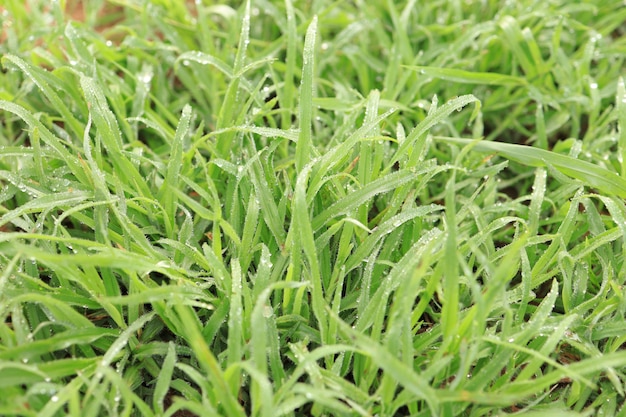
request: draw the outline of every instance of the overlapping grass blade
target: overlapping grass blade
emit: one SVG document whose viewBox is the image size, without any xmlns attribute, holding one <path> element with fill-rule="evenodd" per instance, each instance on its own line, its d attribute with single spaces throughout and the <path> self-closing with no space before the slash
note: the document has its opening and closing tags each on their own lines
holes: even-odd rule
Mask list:
<svg viewBox="0 0 626 417">
<path fill-rule="evenodd" d="M 446 138 L 438 138 L 438 140 L 472 147 L 476 151 L 500 154 L 511 160 L 533 167 L 552 167 L 565 174 L 580 181 L 585 185 L 622 198 L 626 198 L 626 181 L 615 173 L 592 163 L 553 152 L 528 146 L 498 142 L 480 141 L 473 141 L 468 139 Z"/>
</svg>

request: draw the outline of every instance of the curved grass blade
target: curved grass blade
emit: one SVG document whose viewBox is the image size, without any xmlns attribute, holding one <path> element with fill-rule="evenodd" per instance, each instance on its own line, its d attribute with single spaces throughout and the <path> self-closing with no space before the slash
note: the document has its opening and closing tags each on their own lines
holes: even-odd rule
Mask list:
<svg viewBox="0 0 626 417">
<path fill-rule="evenodd" d="M 506 143 L 453 138 L 444 138 L 440 137 L 436 140 L 470 146 L 476 151 L 500 154 L 507 158 L 525 165 L 536 167 L 552 167 L 566 175 L 580 181 L 588 186 L 609 194 L 618 196 L 626 199 L 626 180 L 615 173 L 591 163 L 553 152 L 528 146 L 519 145 Z"/>
<path fill-rule="evenodd" d="M 326 224 L 329 220 L 340 215 L 345 214 L 352 210 L 357 208 L 362 204 L 368 201 L 374 196 L 394 189 L 415 179 L 416 173 L 406 170 L 388 174 L 366 185 L 357 191 L 349 194 L 326 209 L 316 216 L 311 223 L 314 232 Z"/>
<path fill-rule="evenodd" d="M 7 54 L 2 59 L 2 63 L 6 68 L 6 62 L 10 62 L 21 70 L 27 77 L 31 79 L 59 112 L 62 115 L 64 123 L 71 127 L 72 131 L 75 135 L 79 135 L 82 130 L 82 125 L 74 116 L 74 115 L 60 97 L 51 86 L 60 84 L 61 80 L 54 79 L 54 75 L 50 74 L 39 68 L 33 66 L 15 55 Z"/>
<path fill-rule="evenodd" d="M 462 108 L 471 103 L 477 103 L 477 106 L 480 106 L 480 101 L 474 96 L 470 94 L 458 97 L 447 102 L 443 105 L 430 112 L 427 117 L 414 128 L 400 145 L 397 150 L 394 156 L 388 164 L 388 167 L 390 167 L 401 158 L 406 155 L 409 149 L 413 148 L 413 154 L 417 155 L 421 154 L 421 148 L 425 145 L 423 140 L 416 145 L 416 143 L 429 129 L 445 120 L 451 114 L 455 111 L 460 111 Z"/>
<path fill-rule="evenodd" d="M 439 415 L 440 403 L 439 397 L 436 390 L 412 370 L 412 366 L 408 366 L 397 358 L 386 349 L 378 343 L 357 331 L 347 324 L 328 309 L 330 319 L 336 321 L 339 326 L 340 331 L 350 343 L 354 345 L 364 354 L 370 357 L 377 366 L 382 369 L 391 376 L 401 385 L 426 402 L 432 414 L 430 415 Z"/>
</svg>

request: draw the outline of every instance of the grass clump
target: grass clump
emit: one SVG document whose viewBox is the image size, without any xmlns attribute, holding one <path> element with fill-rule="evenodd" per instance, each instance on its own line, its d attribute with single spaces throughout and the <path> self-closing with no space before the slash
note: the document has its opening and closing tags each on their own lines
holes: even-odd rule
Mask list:
<svg viewBox="0 0 626 417">
<path fill-rule="evenodd" d="M 352 415 L 625 415 L 624 253 L 626 234 L 626 164 L 625 10 L 621 1 L 590 2 L 542 1 L 502 2 L 306 2 L 250 0 L 242 4 L 115 1 L 33 1 L 3 5 L 0 87 L 0 267 L 0 414 L 25 416 Z"/>
</svg>

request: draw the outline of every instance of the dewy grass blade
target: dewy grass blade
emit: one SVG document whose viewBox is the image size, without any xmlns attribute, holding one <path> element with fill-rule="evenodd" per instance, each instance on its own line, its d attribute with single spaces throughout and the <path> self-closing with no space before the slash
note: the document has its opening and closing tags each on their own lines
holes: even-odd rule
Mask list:
<svg viewBox="0 0 626 417">
<path fill-rule="evenodd" d="M 291 111 L 294 105 L 295 92 L 294 77 L 296 69 L 297 39 L 297 35 L 296 18 L 292 2 L 291 0 L 285 0 L 285 6 L 287 17 L 286 39 L 287 44 L 286 49 L 286 65 L 285 74 L 282 91 L 278 95 L 284 109 L 290 110 L 289 112 L 283 112 L 282 116 L 281 125 L 282 129 L 288 129 L 291 125 Z"/>
<path fill-rule="evenodd" d="M 619 135 L 618 142 L 619 161 L 621 159 L 621 178 L 626 178 L 626 86 L 624 77 L 620 77 L 617 85 L 616 106 L 615 111 L 617 112 L 618 128 Z"/>
<path fill-rule="evenodd" d="M 117 268 L 137 272 L 143 274 L 153 271 L 157 271 L 165 275 L 170 275 L 174 271 L 166 269 L 152 258 L 123 250 L 111 248 L 104 248 L 95 252 L 80 252 L 73 255 L 52 253 L 48 250 L 43 250 L 32 245 L 25 245 L 14 241 L 9 245 L 5 243 L 0 244 L 0 249 L 10 256 L 21 252 L 24 256 L 35 260 L 52 268 L 57 267 L 69 268 L 67 272 L 71 271 L 70 267 L 93 267 L 102 268 L 106 267 Z M 23 236 L 18 236 L 18 238 L 23 238 Z M 172 276 L 176 276 L 175 272 Z"/>
<path fill-rule="evenodd" d="M 83 149 L 91 172 L 91 176 L 95 190 L 95 200 L 99 203 L 106 202 L 112 199 L 105 179 L 105 175 L 100 169 L 92 154 L 90 132 L 92 120 L 89 114 L 83 137 Z M 96 241 L 110 245 L 108 233 L 108 208 L 100 204 L 94 207 L 94 228 Z"/>
<path fill-rule="evenodd" d="M 378 169 L 374 169 L 374 144 L 370 141 L 365 141 L 360 143 L 360 148 L 358 166 L 358 179 L 361 184 L 366 184 L 370 183 L 372 178 L 376 178 L 379 174 Z M 363 124 L 372 123 L 378 114 L 379 103 L 380 99 L 380 94 L 377 89 L 370 93 L 367 102 L 365 116 Z M 358 208 L 358 220 L 363 224 L 368 224 L 368 218 L 369 204 L 365 203 Z M 378 125 L 374 125 L 372 131 L 366 133 L 372 136 L 380 136 L 380 130 Z"/>
<path fill-rule="evenodd" d="M 109 154 L 117 172 L 123 172 L 130 183 L 136 186 L 140 194 L 145 197 L 149 197 L 153 194 L 142 176 L 122 152 L 123 146 L 122 135 L 115 117 L 108 105 L 101 86 L 93 79 L 81 74 L 80 83 L 87 102 L 89 106 L 91 115 L 106 150 Z"/>
<path fill-rule="evenodd" d="M 20 360 L 28 362 L 31 359 L 43 355 L 49 354 L 55 351 L 65 349 L 71 346 L 78 346 L 90 344 L 101 338 L 117 337 L 119 334 L 116 330 L 92 327 L 90 328 L 76 329 L 72 329 L 64 331 L 46 339 L 33 341 L 22 345 L 19 345 L 0 351 L 0 360 Z"/>
<path fill-rule="evenodd" d="M 314 16 L 306 32 L 303 55 L 303 62 L 302 79 L 300 88 L 299 103 L 299 116 L 300 130 L 297 144 L 296 145 L 296 158 L 295 163 L 297 172 L 301 172 L 306 164 L 310 162 L 311 152 L 312 118 L 313 110 L 314 74 L 316 53 L 315 49 L 317 34 L 317 16 Z"/>
<path fill-rule="evenodd" d="M 541 69 L 542 60 L 537 61 L 533 61 L 535 53 L 531 53 L 531 49 L 534 51 L 536 44 L 532 38 L 528 36 L 524 36 L 524 30 L 520 29 L 518 22 L 513 16 L 504 16 L 499 23 L 499 25 L 503 32 L 506 43 L 512 51 L 514 56 L 518 61 L 527 77 L 531 79 L 535 77 L 540 73 Z"/>
<path fill-rule="evenodd" d="M 220 108 L 216 125 L 217 129 L 222 129 L 231 126 L 237 118 L 236 112 L 239 110 L 241 101 L 239 90 L 242 77 L 240 73 L 244 66 L 246 57 L 246 53 L 249 42 L 250 30 L 250 0 L 247 0 L 244 6 L 244 12 L 241 25 L 241 29 L 238 47 L 233 69 L 234 75 L 230 82 L 223 102 Z M 228 158 L 232 150 L 231 148 L 234 137 L 234 132 L 226 132 L 218 137 L 216 147 L 218 153 L 217 157 Z"/>
<path fill-rule="evenodd" d="M 234 72 L 232 68 L 227 64 L 218 58 L 208 54 L 198 51 L 191 51 L 183 53 L 177 58 L 176 63 L 180 62 L 189 61 L 197 62 L 197 63 L 205 65 L 209 65 L 217 69 L 229 78 L 234 78 Z"/>
<path fill-rule="evenodd" d="M 390 272 L 386 277 L 384 282 L 379 284 L 377 289 L 357 321 L 355 329 L 362 332 L 377 322 L 381 325 L 386 313 L 388 299 L 392 291 L 395 291 L 401 283 L 402 279 L 417 269 L 421 268 L 420 264 L 426 256 L 424 253 L 428 251 L 433 251 L 441 244 L 440 242 L 444 237 L 443 233 L 439 231 L 426 234 L 411 247 L 407 252 L 394 266 Z"/>
<path fill-rule="evenodd" d="M 536 129 L 537 131 L 536 136 L 537 138 L 535 143 L 538 148 L 543 149 L 548 149 L 547 135 L 544 112 L 542 104 L 538 102 L 536 112 Z"/>
<path fill-rule="evenodd" d="M 588 186 L 622 198 L 626 198 L 626 179 L 622 178 L 613 172 L 594 164 L 554 152 L 527 146 L 505 143 L 452 138 L 437 138 L 437 140 L 469 146 L 474 150 L 482 152 L 498 153 L 509 159 L 529 166 L 540 167 L 546 167 L 550 166 Z"/>
<path fill-rule="evenodd" d="M 444 297 L 442 301 L 441 323 L 444 340 L 444 346 L 448 346 L 456 340 L 458 325 L 459 307 L 459 274 L 457 242 L 457 227 L 455 183 L 456 174 L 453 172 L 446 186 L 445 202 L 446 204 L 446 236 L 444 250 L 444 256 L 440 262 L 443 262 L 443 293 Z"/>
<path fill-rule="evenodd" d="M 84 389 L 85 381 L 84 377 L 75 377 L 69 381 L 60 391 L 56 393 L 56 401 L 48 401 L 44 407 L 37 413 L 37 417 L 54 417 L 58 415 L 59 410 L 63 408 L 67 403 L 71 406 L 73 401 L 75 408 L 80 408 L 76 404 L 79 400 L 79 392 Z M 73 417 L 79 414 L 72 414 Z"/>
<path fill-rule="evenodd" d="M 375 248 L 385 236 L 402 227 L 408 222 L 414 219 L 442 210 L 442 206 L 432 204 L 427 206 L 423 206 L 416 208 L 404 211 L 391 218 L 383 223 L 378 225 L 361 243 L 357 248 L 355 248 L 345 262 L 347 274 L 349 272 L 365 261 L 370 254 L 375 253 Z"/>
<path fill-rule="evenodd" d="M 314 235 L 306 200 L 306 185 L 310 172 L 311 166 L 309 163 L 298 176 L 295 188 L 295 194 L 293 200 L 293 218 L 292 222 L 293 232 L 293 239 L 300 242 L 298 246 L 302 248 L 308 262 L 308 266 L 312 290 L 311 296 L 312 300 L 312 310 L 318 322 L 321 341 L 325 341 L 328 325 L 324 311 L 325 302 L 322 285 L 322 279 L 318 254 L 315 246 Z"/>
<path fill-rule="evenodd" d="M 316 167 L 316 172 L 313 176 L 310 189 L 308 191 L 308 198 L 310 201 L 322 185 L 327 174 L 332 170 L 336 169 L 336 167 L 349 153 L 353 151 L 355 145 L 366 137 L 367 133 L 371 131 L 377 125 L 394 113 L 394 108 L 375 118 L 369 123 L 365 123 L 357 130 L 341 143 L 337 146 L 333 147 L 321 157 L 320 163 Z"/>
<path fill-rule="evenodd" d="M 373 181 L 354 192 L 349 194 L 326 209 L 319 214 L 313 219 L 312 224 L 313 230 L 316 231 L 324 225 L 330 220 L 336 217 L 347 213 L 368 201 L 374 196 L 394 189 L 415 179 L 416 175 L 412 171 L 404 170 L 385 175 Z"/>
<path fill-rule="evenodd" d="M 183 142 L 189 131 L 191 116 L 191 108 L 188 104 L 183 109 L 181 118 L 177 127 L 174 139 L 171 143 L 171 147 L 165 179 L 158 193 L 157 198 L 161 203 L 165 210 L 167 217 L 165 221 L 170 224 L 168 230 L 174 231 L 175 226 L 177 199 L 177 194 L 173 191 L 178 189 L 179 185 L 181 168 L 183 164 Z"/>
<path fill-rule="evenodd" d="M 473 103 L 480 105 L 480 101 L 473 95 L 464 95 L 451 100 L 435 110 L 429 113 L 427 117 L 414 128 L 400 145 L 391 161 L 388 163 L 388 167 L 392 167 L 394 163 L 399 161 L 404 156 L 405 156 L 410 148 L 414 148 L 412 152 L 417 155 L 421 154 L 421 149 L 424 145 L 424 139 L 417 143 L 429 129 L 445 120 L 451 114 L 455 111 L 459 111 L 468 104 Z"/>
<path fill-rule="evenodd" d="M 62 80 L 56 80 L 52 78 L 53 76 L 43 71 L 42 69 L 34 67 L 20 58 L 10 54 L 8 54 L 2 57 L 2 64 L 6 67 L 7 61 L 21 69 L 26 76 L 32 80 L 60 113 L 63 117 L 64 122 L 70 126 L 71 130 L 74 135 L 80 135 L 83 127 L 58 94 L 54 90 L 51 86 L 59 84 Z"/>
<path fill-rule="evenodd" d="M 88 200 L 90 196 L 85 191 L 71 191 L 54 194 L 49 194 L 33 199 L 17 208 L 8 212 L 0 218 L 0 227 L 16 219 L 25 214 L 34 213 L 57 208 L 70 207 Z"/>
<path fill-rule="evenodd" d="M 439 415 L 440 403 L 437 391 L 424 381 L 418 374 L 413 371 L 412 367 L 403 363 L 382 346 L 359 332 L 353 329 L 334 314 L 329 311 L 330 319 L 337 321 L 341 332 L 350 344 L 355 345 L 361 352 L 370 357 L 377 367 L 383 370 L 391 376 L 401 385 L 421 399 L 425 401 L 432 415 Z"/>
<path fill-rule="evenodd" d="M 256 195 L 253 192 L 248 202 L 243 228 L 241 235 L 241 248 L 239 256 L 240 256 L 242 270 L 247 271 L 252 258 L 254 252 L 253 243 L 257 228 L 259 227 L 258 221 L 259 217 L 259 202 Z M 261 289 L 257 289 L 258 292 Z"/>
<path fill-rule="evenodd" d="M 264 172 L 260 159 L 261 152 L 257 154 L 258 158 L 253 159 L 250 163 L 251 164 L 249 177 L 254 187 L 255 193 L 265 222 L 275 238 L 278 245 L 283 245 L 286 238 L 284 228 L 284 218 L 280 217 L 281 213 L 275 200 Z"/>
<path fill-rule="evenodd" d="M 525 86 L 528 84 L 526 78 L 503 74 L 484 72 L 473 72 L 459 69 L 422 66 L 405 66 L 409 69 L 431 77 L 453 82 L 462 83 L 482 85 L 520 86 Z"/>
<path fill-rule="evenodd" d="M 232 288 L 229 297 L 230 303 L 230 307 L 228 323 L 228 348 L 227 352 L 228 356 L 227 361 L 228 365 L 232 365 L 241 360 L 242 360 L 243 344 L 243 308 L 242 304 L 243 290 L 242 273 L 239 259 L 234 258 L 231 265 L 232 271 Z"/>
<path fill-rule="evenodd" d="M 536 171 L 535 178 L 533 185 L 533 189 L 532 198 L 529 209 L 529 222 L 528 220 L 529 234 L 532 236 L 536 234 L 539 228 L 540 217 L 542 205 L 544 201 L 546 190 L 546 182 L 547 172 L 542 167 Z"/>
<path fill-rule="evenodd" d="M 54 149 L 59 157 L 65 162 L 70 169 L 72 173 L 80 183 L 88 186 L 90 182 L 88 175 L 86 174 L 77 157 L 72 154 L 66 147 L 59 138 L 54 135 L 49 129 L 29 111 L 23 107 L 7 101 L 0 100 L 0 109 L 5 110 L 14 114 L 21 118 L 32 130 L 36 129 L 41 138 L 46 144 Z"/>
<path fill-rule="evenodd" d="M 179 317 L 179 322 L 181 326 L 180 331 L 193 351 L 196 358 L 200 365 L 207 373 L 214 389 L 220 391 L 220 398 L 216 402 L 221 403 L 229 416 L 238 417 L 243 417 L 245 413 L 234 397 L 226 381 L 225 376 L 216 358 L 211 351 L 200 330 L 198 318 L 190 307 L 179 304 L 175 304 L 174 308 Z"/>
<path fill-rule="evenodd" d="M 309 284 L 305 282 L 291 282 L 281 281 L 270 285 L 264 289 L 258 297 L 251 315 L 251 355 L 257 369 L 263 372 L 267 372 L 267 366 L 269 351 L 267 348 L 269 339 L 271 335 L 267 332 L 269 319 L 274 315 L 274 311 L 271 305 L 268 301 L 272 291 L 279 290 L 286 288 L 298 288 Z"/>
<path fill-rule="evenodd" d="M 170 388 L 172 376 L 177 359 L 174 342 L 169 342 L 168 347 L 167 354 L 163 362 L 161 370 L 157 379 L 154 391 L 154 409 L 163 414 L 164 408 L 164 400 Z"/>
<path fill-rule="evenodd" d="M 56 293 L 54 298 L 47 294 L 31 293 L 24 293 L 13 298 L 4 305 L 8 306 L 13 304 L 26 303 L 38 303 L 47 310 L 49 317 L 53 317 L 57 322 L 64 323 L 73 328 L 80 329 L 94 328 L 94 324 L 83 315 L 75 310 L 72 306 L 66 304 L 64 300 L 59 299 Z"/>
</svg>

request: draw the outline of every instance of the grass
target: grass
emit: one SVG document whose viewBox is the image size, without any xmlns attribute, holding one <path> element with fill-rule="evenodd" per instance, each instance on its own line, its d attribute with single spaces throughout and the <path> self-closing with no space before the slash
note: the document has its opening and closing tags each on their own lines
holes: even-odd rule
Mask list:
<svg viewBox="0 0 626 417">
<path fill-rule="evenodd" d="M 0 416 L 347 416 L 626 415 L 625 399 L 626 165 L 625 9 L 622 1 L 406 1 L 305 2 L 256 0 L 219 5 L 208 1 L 7 1 L 1 9 L 0 138 Z"/>
</svg>

